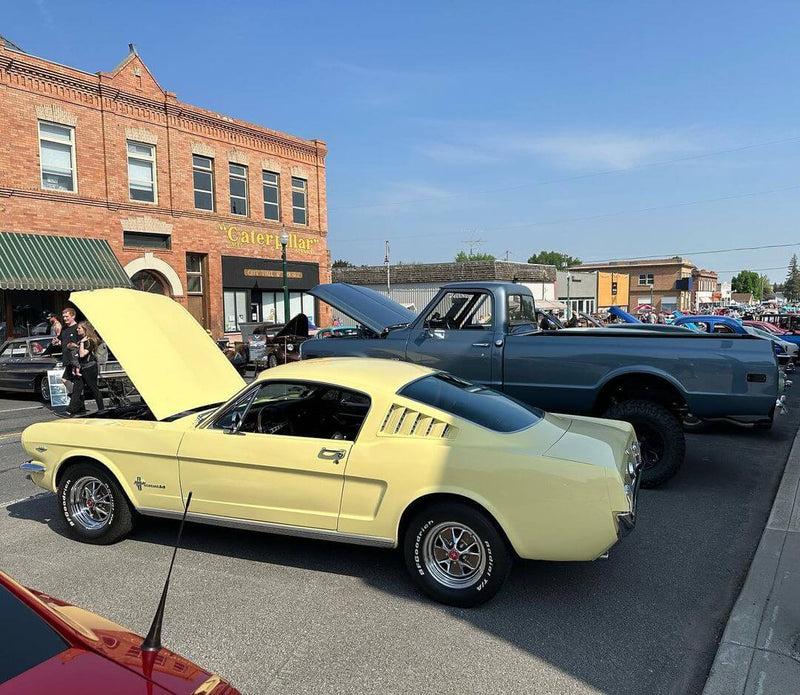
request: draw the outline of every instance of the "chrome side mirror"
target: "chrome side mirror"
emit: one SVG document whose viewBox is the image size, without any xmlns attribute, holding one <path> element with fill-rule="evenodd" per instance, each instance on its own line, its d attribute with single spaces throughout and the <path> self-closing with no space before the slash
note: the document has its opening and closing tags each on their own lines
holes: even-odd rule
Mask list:
<svg viewBox="0 0 800 695">
<path fill-rule="evenodd" d="M 242 417 L 239 412 L 235 412 L 232 419 L 232 423 L 231 427 L 222 429 L 225 434 L 243 434 L 239 431 L 242 424 Z"/>
</svg>

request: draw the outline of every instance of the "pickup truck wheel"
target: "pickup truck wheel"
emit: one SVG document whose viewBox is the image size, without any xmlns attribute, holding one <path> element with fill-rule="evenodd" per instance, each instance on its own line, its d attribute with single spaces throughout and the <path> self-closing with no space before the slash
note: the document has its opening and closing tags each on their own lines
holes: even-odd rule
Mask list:
<svg viewBox="0 0 800 695">
<path fill-rule="evenodd" d="M 75 539 L 92 544 L 111 544 L 125 537 L 133 527 L 133 516 L 130 504 L 114 478 L 99 468 L 90 464 L 77 464 L 66 470 L 58 487 L 59 506 L 70 533 Z"/>
<path fill-rule="evenodd" d="M 473 607 L 484 603 L 491 599 L 502 586 L 511 568 L 512 556 L 502 535 L 486 515 L 464 504 L 447 503 L 432 506 L 415 515 L 408 525 L 404 539 L 404 555 L 407 568 L 412 578 L 426 594 L 438 602 L 459 607 Z"/>
<path fill-rule="evenodd" d="M 275 354 L 269 354 L 267 360 L 267 368 L 273 368 L 277 366 L 277 358 Z"/>
<path fill-rule="evenodd" d="M 676 474 L 683 462 L 685 454 L 685 439 L 681 424 L 677 417 L 663 406 L 648 401 L 638 400 L 631 400 L 615 404 L 604 413 L 604 417 L 628 422 L 634 426 L 642 453 L 643 465 L 642 486 L 650 488 L 663 484 Z"/>
</svg>

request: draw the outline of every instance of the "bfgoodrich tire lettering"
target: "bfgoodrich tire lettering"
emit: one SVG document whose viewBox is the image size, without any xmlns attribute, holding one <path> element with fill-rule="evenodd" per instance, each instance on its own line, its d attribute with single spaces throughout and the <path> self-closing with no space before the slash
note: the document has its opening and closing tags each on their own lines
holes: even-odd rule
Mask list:
<svg viewBox="0 0 800 695">
<path fill-rule="evenodd" d="M 133 527 L 133 517 L 132 510 L 127 498 L 115 479 L 98 466 L 83 463 L 71 466 L 64 473 L 58 488 L 58 504 L 71 536 L 80 541 L 93 544 L 111 544 L 125 537 Z"/>
<path fill-rule="evenodd" d="M 412 578 L 426 594 L 438 602 L 460 607 L 477 606 L 490 600 L 502 586 L 511 568 L 512 557 L 505 540 L 487 515 L 467 505 L 454 502 L 431 506 L 416 514 L 408 524 L 403 541 L 406 566 Z"/>
</svg>

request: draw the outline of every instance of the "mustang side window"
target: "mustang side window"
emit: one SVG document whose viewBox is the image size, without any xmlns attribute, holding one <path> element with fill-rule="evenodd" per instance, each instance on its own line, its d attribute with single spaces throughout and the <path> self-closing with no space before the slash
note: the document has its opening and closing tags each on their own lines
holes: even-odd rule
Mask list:
<svg viewBox="0 0 800 695">
<path fill-rule="evenodd" d="M 468 329 L 479 330 L 491 329 L 492 325 L 492 300 L 489 294 L 482 292 L 447 292 L 436 305 L 425 320 L 425 326 L 435 329 L 462 330 Z"/>
<path fill-rule="evenodd" d="M 328 440 L 334 439 L 354 441 L 365 419 L 371 404 L 369 397 L 364 394 L 323 384 L 303 382 L 266 382 L 257 387 L 220 417 L 213 426 L 220 429 L 234 428 L 241 433 L 306 437 Z"/>
</svg>

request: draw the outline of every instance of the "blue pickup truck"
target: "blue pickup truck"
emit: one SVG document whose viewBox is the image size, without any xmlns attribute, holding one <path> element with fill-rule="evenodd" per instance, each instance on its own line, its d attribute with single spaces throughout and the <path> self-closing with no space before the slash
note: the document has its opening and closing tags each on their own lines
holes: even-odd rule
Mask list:
<svg viewBox="0 0 800 695">
<path fill-rule="evenodd" d="M 302 359 L 336 356 L 364 356 L 409 361 L 450 372 L 472 382 L 500 390 L 524 402 L 551 411 L 597 415 L 630 422 L 636 429 L 645 462 L 643 483 L 653 487 L 671 478 L 683 462 L 685 447 L 682 418 L 732 418 L 762 427 L 770 427 L 780 392 L 778 365 L 769 342 L 754 337 L 706 334 L 678 330 L 668 333 L 641 330 L 587 329 L 544 330 L 538 325 L 534 298 L 526 286 L 509 283 L 481 282 L 446 284 L 419 316 L 372 289 L 341 283 L 319 285 L 309 292 L 364 326 L 367 337 L 305 341 L 301 347 Z"/>
</svg>

